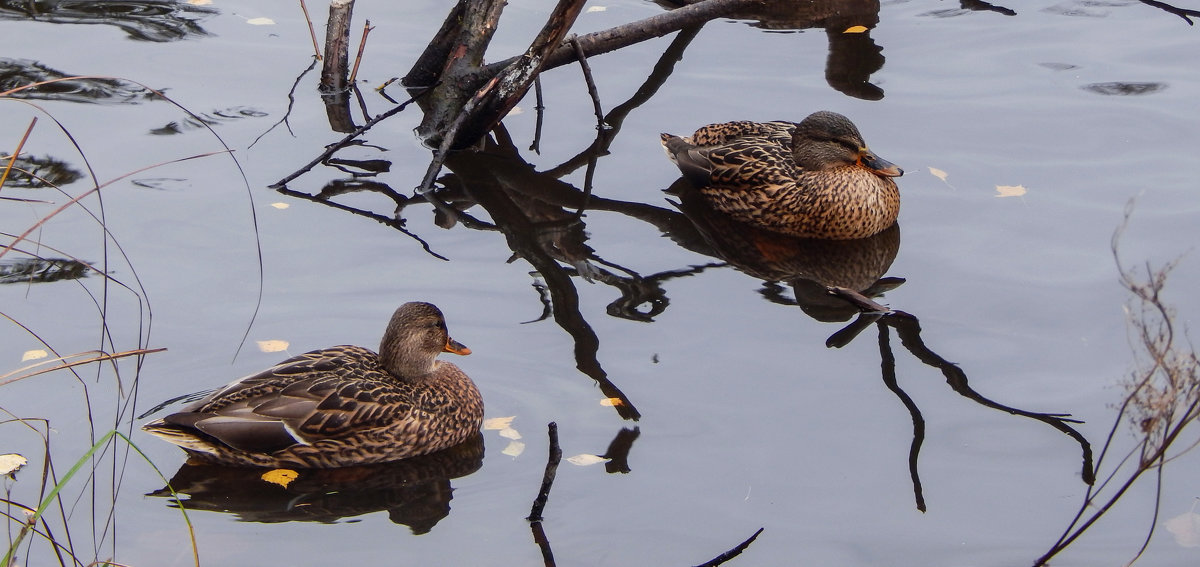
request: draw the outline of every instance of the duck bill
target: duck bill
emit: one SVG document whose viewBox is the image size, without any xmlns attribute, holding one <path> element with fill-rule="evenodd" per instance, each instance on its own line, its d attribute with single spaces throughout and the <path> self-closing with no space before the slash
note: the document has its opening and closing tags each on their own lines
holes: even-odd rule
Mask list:
<svg viewBox="0 0 1200 567">
<path fill-rule="evenodd" d="M 898 177 L 903 175 L 903 170 L 894 164 L 870 152 L 864 152 L 860 158 L 860 164 L 871 170 L 876 174 L 883 177 Z"/>
<path fill-rule="evenodd" d="M 446 352 L 462 355 L 467 355 L 471 354 L 471 350 L 464 345 L 450 338 L 447 338 L 447 342 L 443 350 Z"/>
</svg>

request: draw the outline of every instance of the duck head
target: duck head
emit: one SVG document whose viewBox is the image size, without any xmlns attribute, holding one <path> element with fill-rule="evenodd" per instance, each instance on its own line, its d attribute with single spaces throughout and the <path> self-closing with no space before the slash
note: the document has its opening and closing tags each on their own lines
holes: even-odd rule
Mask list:
<svg viewBox="0 0 1200 567">
<path fill-rule="evenodd" d="M 819 171 L 840 167 L 853 166 L 862 167 L 881 177 L 897 177 L 903 174 L 903 169 L 871 152 L 855 125 L 846 117 L 838 113 L 827 111 L 820 111 L 812 114 L 799 123 L 793 137 L 793 154 L 797 164 L 806 170 Z"/>
<path fill-rule="evenodd" d="M 406 379 L 418 378 L 434 371 L 437 356 L 443 352 L 465 355 L 470 354 L 470 349 L 450 338 L 443 315 L 435 305 L 422 302 L 409 302 L 399 307 L 394 313 L 382 338 L 379 354 L 384 369 L 395 376 Z"/>
</svg>

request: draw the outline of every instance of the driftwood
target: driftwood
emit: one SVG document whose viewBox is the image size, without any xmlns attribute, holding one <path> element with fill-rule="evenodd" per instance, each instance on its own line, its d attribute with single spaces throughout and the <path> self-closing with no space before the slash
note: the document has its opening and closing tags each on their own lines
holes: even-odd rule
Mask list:
<svg viewBox="0 0 1200 567">
<path fill-rule="evenodd" d="M 584 4 L 583 0 L 561 0 L 534 41 L 523 55 L 484 65 L 483 56 L 494 32 L 504 5 L 503 0 L 460 0 L 403 80 L 407 88 L 421 90 L 440 80 L 424 104 L 425 117 L 417 131 L 428 145 L 458 149 L 469 146 L 493 128 L 526 93 L 539 73 L 578 60 L 580 51 L 586 56 L 597 55 L 703 23 L 731 12 L 762 4 L 762 0 L 708 0 L 614 28 L 577 37 L 570 43 L 562 42 Z"/>
</svg>

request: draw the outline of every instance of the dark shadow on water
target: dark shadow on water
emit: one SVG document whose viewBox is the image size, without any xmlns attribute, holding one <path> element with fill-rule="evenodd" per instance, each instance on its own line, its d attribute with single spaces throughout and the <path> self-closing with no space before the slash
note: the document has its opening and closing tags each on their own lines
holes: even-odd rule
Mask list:
<svg viewBox="0 0 1200 567">
<path fill-rule="evenodd" d="M 194 5 L 185 1 L 165 0 L 0 0 L 0 20 L 26 20 L 57 24 L 84 25 L 108 25 L 116 27 L 127 33 L 130 39 L 153 42 L 168 42 L 210 35 L 198 24 L 202 20 L 219 12 L 214 8 Z M 55 33 L 68 33 L 65 29 Z"/>
<path fill-rule="evenodd" d="M 472 474 L 481 467 L 484 455 L 483 437 L 481 433 L 473 439 L 437 453 L 391 463 L 335 469 L 296 469 L 297 477 L 285 486 L 263 479 L 269 469 L 184 464 L 170 480 L 170 486 L 181 496 L 177 500 L 166 486 L 148 495 L 170 498 L 169 506 L 234 514 L 239 521 L 269 523 L 300 521 L 331 523 L 379 511 L 386 511 L 393 523 L 409 526 L 414 535 L 427 533 L 450 512 L 452 493 L 451 480 Z"/>
<path fill-rule="evenodd" d="M 152 92 L 141 86 L 123 79 L 86 77 L 58 81 L 33 88 L 24 89 L 8 95 L 14 98 L 63 101 L 81 103 L 126 104 L 136 104 L 157 98 Z M 33 60 L 6 58 L 0 57 L 0 91 L 6 91 L 39 82 L 60 79 L 75 76 L 58 71 Z"/>
<path fill-rule="evenodd" d="M 753 26 L 767 31 L 785 32 L 809 29 L 824 29 L 828 40 L 828 56 L 825 68 L 825 78 L 829 86 L 846 95 L 863 100 L 881 100 L 884 96 L 883 89 L 870 82 L 870 76 L 881 70 L 885 62 L 881 47 L 870 37 L 870 30 L 879 24 L 880 1 L 876 0 L 815 0 L 811 1 L 785 1 L 767 2 L 757 9 L 731 15 L 732 18 L 747 20 Z M 678 7 L 682 2 L 670 0 L 655 0 L 664 7 Z"/>
<path fill-rule="evenodd" d="M 0 260 L 0 284 L 12 284 L 43 283 L 84 278 L 90 273 L 93 267 L 80 261 L 58 258 L 30 258 L 15 260 Z"/>
<path fill-rule="evenodd" d="M 4 188 L 38 189 L 48 187 L 63 187 L 82 178 L 83 174 L 66 162 L 50 156 L 31 156 L 26 154 L 18 156 L 14 163 L 10 173 L 4 184 Z M 0 152 L 0 163 L 7 164 L 11 156 L 5 152 Z"/>
</svg>

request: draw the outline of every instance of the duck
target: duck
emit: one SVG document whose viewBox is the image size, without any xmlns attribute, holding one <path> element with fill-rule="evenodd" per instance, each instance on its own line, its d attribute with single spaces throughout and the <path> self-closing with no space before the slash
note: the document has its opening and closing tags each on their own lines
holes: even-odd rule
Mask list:
<svg viewBox="0 0 1200 567">
<path fill-rule="evenodd" d="M 856 126 L 844 115 L 829 111 L 814 112 L 800 122 L 779 121 L 763 122 L 739 121 L 706 125 L 687 137 L 661 133 L 661 142 L 668 156 L 713 208 L 738 220 L 776 232 L 807 238 L 842 240 L 865 238 L 880 233 L 896 222 L 901 199 L 894 178 L 903 175 L 903 169 L 871 152 Z"/>
<path fill-rule="evenodd" d="M 142 429 L 184 449 L 191 463 L 254 467 L 326 469 L 389 462 L 429 454 L 458 445 L 479 434 L 484 410 L 482 398 L 474 382 L 454 364 L 436 359 L 442 351 L 466 356 L 472 350 L 450 338 L 442 311 L 429 302 L 407 302 L 395 310 L 383 335 L 378 353 L 360 346 L 342 345 L 299 354 L 264 370 L 235 381 L 172 414 L 145 424 Z"/>
</svg>

